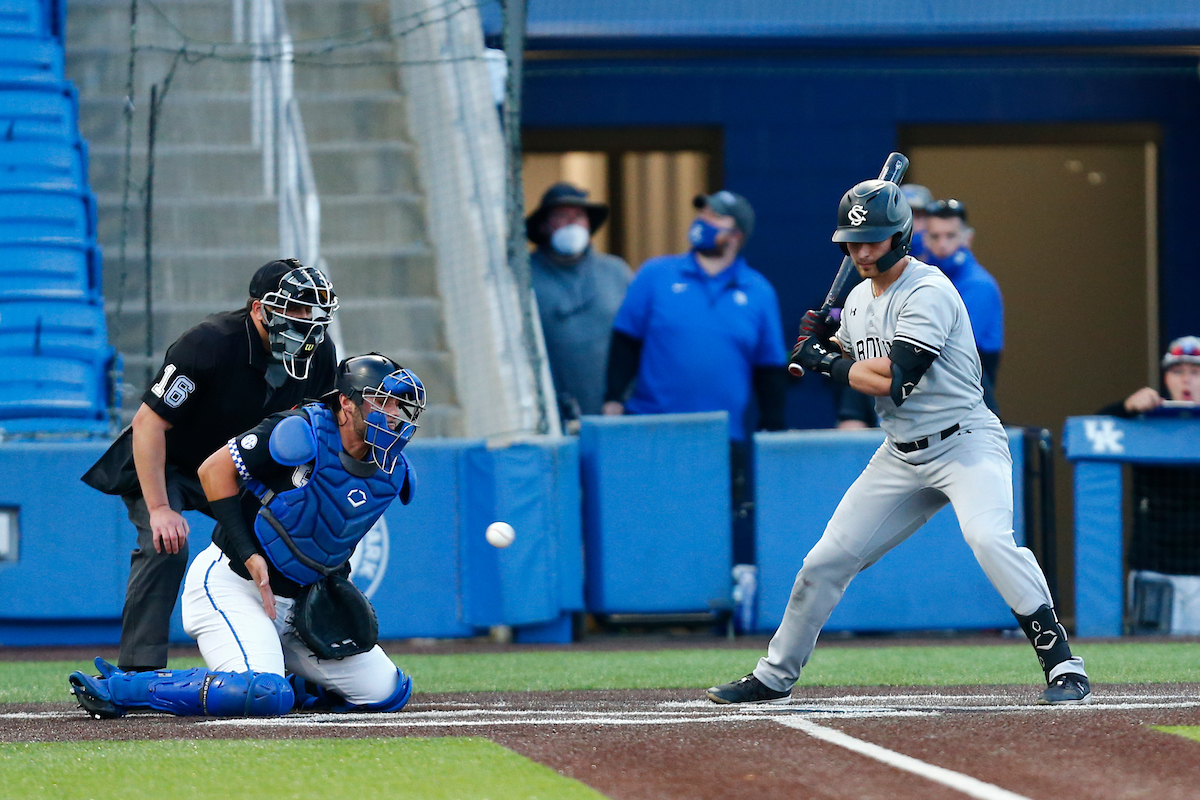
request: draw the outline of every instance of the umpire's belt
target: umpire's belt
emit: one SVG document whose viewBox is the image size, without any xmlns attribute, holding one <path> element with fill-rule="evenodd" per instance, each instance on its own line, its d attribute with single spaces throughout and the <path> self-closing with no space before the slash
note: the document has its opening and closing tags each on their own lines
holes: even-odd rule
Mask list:
<svg viewBox="0 0 1200 800">
<path fill-rule="evenodd" d="M 895 443 L 896 449 L 903 453 L 909 453 L 920 450 L 926 449 L 930 446 L 931 440 L 940 441 L 946 439 L 958 431 L 960 427 L 959 423 L 954 425 L 933 436 L 921 438 L 912 442 L 903 443 L 899 442 Z"/>
</svg>

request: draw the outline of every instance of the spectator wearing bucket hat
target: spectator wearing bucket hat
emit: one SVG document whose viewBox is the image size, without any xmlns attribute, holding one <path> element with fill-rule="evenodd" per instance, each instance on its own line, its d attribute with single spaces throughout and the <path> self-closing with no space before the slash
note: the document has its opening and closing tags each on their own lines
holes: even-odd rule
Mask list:
<svg viewBox="0 0 1200 800">
<path fill-rule="evenodd" d="M 690 251 L 650 259 L 638 270 L 613 324 L 604 413 L 612 415 L 727 411 L 729 416 L 734 513 L 747 517 L 751 492 L 746 488 L 747 411 L 752 395 L 758 399 L 758 428 L 769 430 L 783 429 L 787 354 L 785 350 L 777 295 L 766 277 L 750 267 L 741 253 L 755 226 L 755 213 L 746 198 L 725 190 L 694 198 L 698 214 L 689 229 Z M 753 563 L 753 530 L 742 536 L 735 516 L 734 563 Z"/>
<path fill-rule="evenodd" d="M 537 246 L 530 257 L 532 281 L 551 372 L 562 418 L 570 429 L 582 414 L 600 414 L 603 402 L 605 373 L 612 322 L 632 277 L 630 268 L 620 257 L 598 252 L 591 244 L 591 237 L 608 218 L 608 205 L 588 201 L 588 191 L 560 181 L 546 191 L 538 208 L 526 220 L 527 238 Z"/>
</svg>

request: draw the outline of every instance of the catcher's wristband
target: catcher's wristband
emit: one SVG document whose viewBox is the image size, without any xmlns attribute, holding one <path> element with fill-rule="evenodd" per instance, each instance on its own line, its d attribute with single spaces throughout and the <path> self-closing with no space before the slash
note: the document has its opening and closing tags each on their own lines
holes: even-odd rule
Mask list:
<svg viewBox="0 0 1200 800">
<path fill-rule="evenodd" d="M 242 505 L 239 496 L 233 496 L 210 501 L 209 505 L 214 517 L 222 527 L 225 533 L 225 543 L 231 552 L 225 552 L 230 559 L 241 566 L 247 559 L 258 552 L 253 535 L 247 527 L 242 514 Z"/>
</svg>

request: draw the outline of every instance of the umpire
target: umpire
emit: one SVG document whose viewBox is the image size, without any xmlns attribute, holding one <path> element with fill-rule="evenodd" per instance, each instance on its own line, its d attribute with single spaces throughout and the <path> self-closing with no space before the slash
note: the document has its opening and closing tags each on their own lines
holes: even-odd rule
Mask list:
<svg viewBox="0 0 1200 800">
<path fill-rule="evenodd" d="M 210 315 L 171 345 L 131 424 L 81 479 L 90 486 L 108 494 L 120 495 L 138 532 L 137 548 L 133 549 L 122 622 L 118 667 L 127 671 L 162 669 L 167 665 L 169 622 L 187 565 L 189 527 L 181 511 L 198 510 L 212 516 L 196 473 L 203 460 L 234 436 L 253 427 L 267 415 L 292 408 L 306 399 L 319 397 L 336 388 L 336 349 L 324 333 L 338 305 L 331 283 L 319 270 L 288 259 L 271 261 L 257 270 L 251 280 L 245 308 Z"/>
</svg>

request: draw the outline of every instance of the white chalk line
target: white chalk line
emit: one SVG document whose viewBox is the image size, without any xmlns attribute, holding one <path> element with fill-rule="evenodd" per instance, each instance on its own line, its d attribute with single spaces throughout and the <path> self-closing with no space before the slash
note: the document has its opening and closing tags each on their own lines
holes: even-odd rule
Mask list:
<svg viewBox="0 0 1200 800">
<path fill-rule="evenodd" d="M 1052 706 L 1012 703 L 996 705 L 960 701 L 1006 699 L 1008 695 L 970 696 L 936 695 L 848 695 L 821 699 L 817 702 L 795 699 L 786 704 L 716 705 L 706 699 L 658 702 L 650 710 L 531 709 L 514 708 L 506 702 L 500 707 L 469 703 L 413 704 L 400 713 L 296 714 L 278 718 L 230 719 L 203 720 L 202 724 L 223 725 L 288 725 L 405 726 L 572 725 L 648 725 L 699 722 L 743 721 L 758 718 L 802 717 L 811 719 L 938 716 L 948 713 L 978 712 L 995 713 L 1041 713 L 1185 709 L 1200 707 L 1200 699 L 1179 699 L 1186 695 L 1170 695 L 1170 700 L 1153 701 L 1146 696 L 1130 695 L 1105 696 L 1105 701 L 1076 706 Z M 47 720 L 80 718 L 81 710 L 73 709 L 0 713 L 0 720 Z M 138 716 L 170 716 L 154 712 L 134 712 Z M 1106 702 L 1127 699 L 1132 702 Z"/>
<path fill-rule="evenodd" d="M 207 720 L 200 724 L 220 726 L 283 727 L 318 727 L 379 728 L 492 727 L 537 725 L 558 726 L 576 725 L 599 726 L 647 726 L 726 722 L 727 718 L 714 716 L 635 718 L 608 716 L 573 718 L 563 715 L 518 719 L 437 719 L 410 720 L 401 715 L 389 720 L 380 720 L 378 713 L 373 720 L 359 719 L 348 720 L 341 716 L 329 717 L 322 715 L 270 718 L 226 719 Z"/>
<path fill-rule="evenodd" d="M 1029 798 L 961 773 L 926 763 L 920 760 L 856 738 L 837 730 L 818 725 L 805 717 L 774 717 L 775 721 L 788 727 L 799 730 L 813 737 L 855 752 L 895 768 L 911 773 L 956 790 L 979 800 L 1031 800 Z"/>
</svg>

